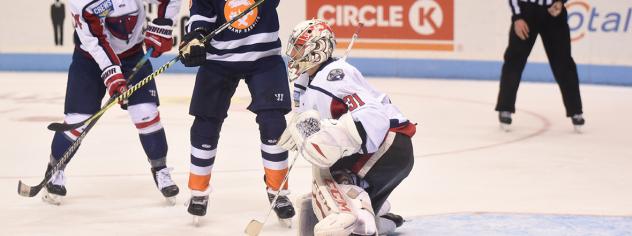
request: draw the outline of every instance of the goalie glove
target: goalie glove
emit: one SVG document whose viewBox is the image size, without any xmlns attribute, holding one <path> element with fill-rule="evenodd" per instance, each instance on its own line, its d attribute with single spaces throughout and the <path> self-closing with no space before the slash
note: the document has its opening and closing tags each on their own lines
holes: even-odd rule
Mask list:
<svg viewBox="0 0 632 236">
<path fill-rule="evenodd" d="M 314 165 L 322 168 L 326 168 L 330 167 L 338 161 L 342 157 L 351 155 L 360 151 L 362 140 L 353 120 L 350 113 L 346 113 L 337 120 L 333 119 L 326 119 L 321 121 L 320 131 L 306 138 L 301 153 L 305 159 Z"/>
<path fill-rule="evenodd" d="M 296 151 L 298 146 L 296 144 L 302 144 L 306 138 L 320 130 L 320 116 L 318 112 L 314 110 L 309 110 L 304 112 L 300 113 L 294 115 L 290 121 L 287 127 L 280 137 L 277 145 L 287 150 Z"/>
</svg>

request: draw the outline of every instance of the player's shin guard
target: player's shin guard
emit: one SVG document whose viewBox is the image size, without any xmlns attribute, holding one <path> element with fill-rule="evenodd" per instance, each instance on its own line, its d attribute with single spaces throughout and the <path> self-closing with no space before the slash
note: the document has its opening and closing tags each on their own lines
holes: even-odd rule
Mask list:
<svg viewBox="0 0 632 236">
<path fill-rule="evenodd" d="M 166 168 L 166 157 L 168 149 L 165 132 L 160 120 L 160 115 L 156 104 L 152 103 L 143 103 L 127 107 L 129 114 L 134 124 L 138 130 L 141 143 L 151 166 L 151 173 L 157 187 L 163 195 L 169 199 L 173 204 L 175 201 L 174 197 L 179 193 L 179 189 L 172 179 L 170 173 L 171 168 Z"/>
<path fill-rule="evenodd" d="M 190 131 L 191 153 L 190 158 L 191 162 L 188 186 L 191 191 L 191 197 L 188 203 L 187 211 L 194 216 L 194 224 L 199 224 L 199 216 L 205 216 L 207 209 L 209 196 L 211 189 L 209 185 L 213 166 L 216 154 L 219 136 L 219 132 L 221 128 L 222 121 L 212 118 L 196 116 Z"/>
<path fill-rule="evenodd" d="M 168 149 L 165 133 L 164 129 L 160 121 L 160 115 L 156 104 L 152 103 L 144 103 L 140 104 L 132 105 L 127 108 L 132 121 L 138 130 L 141 143 L 151 165 L 154 169 L 159 170 L 166 167 L 166 157 Z"/>
<path fill-rule="evenodd" d="M 261 144 L 261 153 L 263 161 L 263 165 L 265 170 L 265 181 L 268 188 L 276 191 L 280 189 L 287 189 L 287 180 L 285 186 L 280 186 L 287 172 L 288 164 L 288 152 L 282 148 L 277 146 L 278 139 L 283 132 L 286 126 L 285 118 L 281 111 L 272 110 L 258 111 L 256 120 L 259 125 Z"/>
<path fill-rule="evenodd" d="M 59 162 L 63 155 L 77 138 L 79 137 L 85 128 L 85 126 L 80 127 L 80 128 L 64 132 L 55 132 L 51 146 L 51 151 L 50 160 L 47 166 L 47 171 Z M 58 205 L 61 204 L 62 197 L 66 196 L 67 192 L 65 185 L 64 165 L 62 166 L 58 172 L 54 173 L 50 180 L 45 186 L 47 193 L 43 196 L 43 200 L 49 203 Z M 86 119 L 91 116 L 87 114 L 70 113 L 65 115 L 65 123 L 77 123 Z M 76 153 L 72 153 L 71 156 L 75 154 Z"/>
<path fill-rule="evenodd" d="M 275 110 L 258 111 L 256 120 L 259 125 L 261 144 L 261 152 L 265 173 L 264 180 L 266 184 L 269 199 L 277 216 L 282 220 L 291 218 L 296 214 L 293 206 L 287 195 L 289 194 L 288 187 L 288 180 L 282 187 L 281 185 L 288 171 L 288 152 L 284 149 L 276 145 L 280 136 L 285 128 L 286 124 L 283 112 Z M 276 202 L 272 202 L 277 193 L 279 195 Z M 281 222 L 287 226 L 290 226 L 291 222 Z"/>
<path fill-rule="evenodd" d="M 55 132 L 51 146 L 51 164 L 54 164 L 61 159 L 63 155 L 77 138 L 81 135 L 86 126 L 86 125 L 82 126 L 82 127 L 68 131 L 62 132 Z M 78 123 L 85 120 L 91 116 L 90 114 L 69 113 L 65 115 L 64 122 L 70 124 L 74 123 Z M 73 152 L 71 156 L 75 154 Z M 53 159 L 55 162 L 53 163 Z"/>
<path fill-rule="evenodd" d="M 204 192 L 208 189 L 212 170 L 217 150 L 217 145 L 219 138 L 219 134 L 221 127 L 222 121 L 212 118 L 196 116 L 190 131 L 191 152 L 190 159 L 191 160 L 189 181 L 188 185 L 191 190 Z"/>
</svg>

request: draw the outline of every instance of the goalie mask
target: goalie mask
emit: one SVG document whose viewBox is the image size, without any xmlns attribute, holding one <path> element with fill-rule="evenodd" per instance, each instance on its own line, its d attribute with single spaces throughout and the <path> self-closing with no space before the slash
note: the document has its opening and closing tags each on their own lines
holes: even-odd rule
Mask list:
<svg viewBox="0 0 632 236">
<path fill-rule="evenodd" d="M 335 37 L 333 31 L 326 21 L 318 19 L 313 19 L 299 23 L 293 30 L 290 36 L 286 53 L 289 59 L 288 65 L 289 77 L 290 82 L 291 82 L 310 69 L 324 62 L 330 58 L 336 45 Z"/>
</svg>

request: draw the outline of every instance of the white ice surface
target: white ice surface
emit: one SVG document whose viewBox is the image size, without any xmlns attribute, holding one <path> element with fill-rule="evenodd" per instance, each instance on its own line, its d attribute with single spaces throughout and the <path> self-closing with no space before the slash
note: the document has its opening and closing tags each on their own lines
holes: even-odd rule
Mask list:
<svg viewBox="0 0 632 236">
<path fill-rule="evenodd" d="M 565 117 L 559 90 L 555 84 L 523 83 L 520 88 L 512 132 L 506 133 L 499 130 L 494 106 L 499 84 L 494 81 L 425 80 L 380 79 L 371 79 L 370 83 L 390 95 L 392 99 L 411 120 L 419 123 L 414 142 L 416 161 L 413 171 L 391 196 L 393 211 L 409 219 L 423 220 L 425 216 L 459 213 L 482 212 L 606 216 L 632 216 L 632 88 L 586 85 L 581 87 L 587 124 L 582 135 L 573 133 L 570 120 Z M 0 169 L 0 235 L 241 235 L 246 224 L 253 218 L 261 219 L 269 208 L 262 180 L 263 171 L 260 157 L 258 129 L 254 115 L 245 109 L 250 101 L 246 85 L 240 84 L 223 128 L 211 183 L 213 187 L 207 216 L 203 218 L 201 227 L 194 227 L 183 203 L 188 198 L 187 183 L 189 159 L 189 129 L 193 119 L 188 114 L 188 105 L 193 84 L 193 75 L 160 75 L 158 85 L 162 104 L 160 109 L 169 144 L 168 165 L 175 168 L 174 179 L 181 189 L 176 207 L 167 206 L 155 187 L 136 131 L 126 113 L 117 108 L 108 111 L 88 136 L 67 169 L 68 196 L 61 206 L 46 205 L 38 196 L 30 199 L 19 196 L 16 191 L 18 179 L 34 186 L 41 180 L 49 154 L 53 133 L 45 128 L 48 123 L 61 121 L 66 80 L 65 73 L 6 73 L 0 73 L 0 149 L 2 153 Z M 310 190 L 309 164 L 300 159 L 291 174 L 290 187 L 294 198 Z M 262 235 L 296 235 L 295 231 L 281 228 L 272 217 L 266 225 Z M 410 228 L 401 229 L 407 235 L 419 235 Z"/>
</svg>

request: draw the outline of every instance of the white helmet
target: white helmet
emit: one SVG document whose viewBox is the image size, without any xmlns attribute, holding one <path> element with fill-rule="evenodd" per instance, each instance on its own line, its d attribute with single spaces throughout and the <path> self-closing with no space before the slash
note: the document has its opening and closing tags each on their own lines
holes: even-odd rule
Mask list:
<svg viewBox="0 0 632 236">
<path fill-rule="evenodd" d="M 312 68 L 324 62 L 330 58 L 336 45 L 335 36 L 330 26 L 326 21 L 318 19 L 312 19 L 300 23 L 292 30 L 288 44 L 286 54 L 289 59 L 288 63 L 289 79 L 290 81 L 294 81 L 298 76 Z"/>
</svg>

